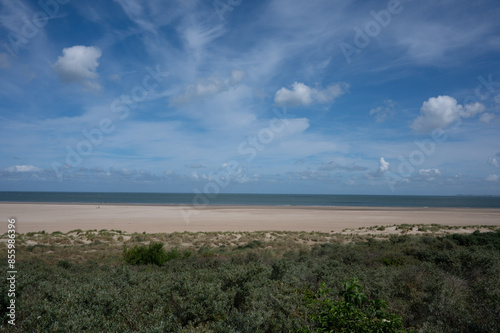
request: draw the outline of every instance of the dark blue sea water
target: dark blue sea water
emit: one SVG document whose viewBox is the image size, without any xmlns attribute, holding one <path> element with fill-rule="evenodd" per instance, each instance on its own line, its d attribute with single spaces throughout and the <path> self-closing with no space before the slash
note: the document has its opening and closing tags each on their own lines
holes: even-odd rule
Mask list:
<svg viewBox="0 0 500 333">
<path fill-rule="evenodd" d="M 210 198 L 203 195 L 196 195 L 192 193 L 108 193 L 76 192 L 0 192 L 0 202 L 43 202 L 66 203 L 118 203 L 141 204 L 194 204 L 233 205 L 276 205 L 281 206 L 286 205 L 297 206 L 301 205 L 308 206 L 366 206 L 379 207 L 383 206 L 392 207 L 453 207 L 476 208 L 500 208 L 500 197 L 478 196 L 415 196 L 359 195 L 304 195 L 282 194 L 220 194 Z"/>
</svg>

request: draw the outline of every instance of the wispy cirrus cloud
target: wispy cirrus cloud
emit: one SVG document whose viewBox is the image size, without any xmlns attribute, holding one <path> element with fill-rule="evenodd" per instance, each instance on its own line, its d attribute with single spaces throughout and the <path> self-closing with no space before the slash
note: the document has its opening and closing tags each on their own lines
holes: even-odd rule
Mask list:
<svg viewBox="0 0 500 333">
<path fill-rule="evenodd" d="M 217 77 L 211 77 L 203 80 L 199 80 L 196 84 L 191 84 L 186 87 L 184 93 L 173 97 L 173 103 L 181 105 L 186 104 L 199 99 L 209 98 L 227 90 L 236 88 L 246 75 L 245 71 L 239 70 L 233 70 L 230 78 L 224 79 Z"/>
<path fill-rule="evenodd" d="M 296 0 L 244 1 L 220 20 L 211 2 L 146 0 L 142 2 L 123 0 L 104 2 L 69 2 L 60 8 L 60 18 L 40 28 L 36 39 L 14 57 L 7 49 L 0 53 L 0 127 L 1 177 L 15 186 L 15 179 L 51 179 L 55 187 L 71 187 L 50 176 L 52 161 L 60 162 L 69 182 L 83 186 L 96 178 L 95 187 L 128 184 L 120 189 L 135 189 L 157 178 L 159 191 L 170 183 L 173 190 L 191 191 L 194 182 L 208 182 L 224 163 L 235 159 L 242 165 L 234 184 L 249 185 L 238 189 L 265 190 L 272 184 L 277 191 L 301 191 L 308 186 L 311 193 L 317 188 L 323 192 L 388 191 L 385 176 L 397 170 L 402 158 L 408 160 L 419 148 L 415 140 L 433 140 L 426 134 L 440 127 L 448 140 L 435 143 L 435 151 L 400 182 L 405 191 L 453 192 L 467 185 L 474 192 L 495 192 L 494 183 L 486 181 L 496 167 L 487 157 L 497 160 L 490 144 L 500 140 L 495 96 L 499 94 L 498 56 L 500 52 L 498 6 L 493 0 L 464 3 L 459 6 L 452 2 L 418 3 L 414 1 L 401 1 L 403 11 L 391 19 L 352 64 L 347 64 L 339 47 L 340 41 L 353 42 L 358 27 L 362 30 L 388 3 L 369 1 L 356 3 L 315 0 L 311 3 Z M 8 33 L 22 28 L 22 16 L 32 17 L 39 7 L 24 0 L 13 2 L 2 0 L 0 37 L 6 46 Z M 75 151 L 96 130 L 103 119 L 112 119 L 114 127 L 81 161 L 81 165 L 64 169 L 69 147 Z M 143 96 L 146 68 L 160 68 L 161 73 L 168 73 L 160 85 Z M 468 103 L 466 95 L 475 96 L 478 75 L 488 79 L 481 89 L 491 97 Z M 277 113 L 287 122 L 283 129 L 268 136 Z M 127 119 L 120 119 L 113 101 L 129 98 L 119 106 L 128 108 Z M 86 90 L 100 91 L 90 96 Z"/>
</svg>

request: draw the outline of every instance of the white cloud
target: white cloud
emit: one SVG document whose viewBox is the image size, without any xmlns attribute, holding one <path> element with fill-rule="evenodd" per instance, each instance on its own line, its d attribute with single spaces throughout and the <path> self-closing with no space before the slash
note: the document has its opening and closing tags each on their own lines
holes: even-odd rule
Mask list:
<svg viewBox="0 0 500 333">
<path fill-rule="evenodd" d="M 488 164 L 489 164 L 495 167 L 499 167 L 499 165 L 498 160 L 494 157 L 489 157 L 488 160 Z"/>
<path fill-rule="evenodd" d="M 495 115 L 491 113 L 483 113 L 480 118 L 479 120 L 482 122 L 486 123 L 490 123 L 495 117 Z"/>
<path fill-rule="evenodd" d="M 96 70 L 99 64 L 98 61 L 102 53 L 99 48 L 92 46 L 84 46 L 79 45 L 63 49 L 63 55 L 58 57 L 57 61 L 54 65 L 54 69 L 61 80 L 66 83 L 81 83 L 92 89 L 100 89 L 100 85 L 94 81 L 98 78 Z"/>
<path fill-rule="evenodd" d="M 421 19 L 418 19 L 405 26 L 405 28 L 395 32 L 400 44 L 406 48 L 409 56 L 418 63 L 423 64 L 428 64 L 445 63 L 447 58 L 449 63 L 457 57 L 464 56 L 458 53 L 468 53 L 464 52 L 449 52 L 460 50 L 481 38 L 484 33 L 491 28 L 486 24 L 477 24 L 472 27 L 456 25 L 456 22 L 432 22 L 425 18 L 425 25 Z"/>
<path fill-rule="evenodd" d="M 245 71 L 239 70 L 233 70 L 230 79 L 225 79 L 218 77 L 212 77 L 204 80 L 200 80 L 195 84 L 188 85 L 185 89 L 184 94 L 174 97 L 173 100 L 175 104 L 187 104 L 194 100 L 201 99 L 214 96 L 222 92 L 229 90 L 229 87 L 236 88 L 239 83 L 243 80 L 246 75 Z"/>
<path fill-rule="evenodd" d="M 489 175 L 486 179 L 488 181 L 495 182 L 499 181 L 500 177 L 500 176 L 499 176 L 495 174 L 493 174 Z"/>
<path fill-rule="evenodd" d="M 440 176 L 441 174 L 440 170 L 436 168 L 432 168 L 430 169 L 420 169 L 419 171 L 419 175 L 422 176 L 433 179 L 436 176 Z"/>
<path fill-rule="evenodd" d="M 483 104 L 479 103 L 471 103 L 469 104 L 468 104 L 463 107 L 461 105 L 457 106 L 459 107 L 459 115 L 464 118 L 467 118 L 472 117 L 479 113 L 483 112 L 485 108 Z"/>
<path fill-rule="evenodd" d="M 344 94 L 348 90 L 349 86 L 344 83 L 340 83 L 331 85 L 324 89 L 320 89 L 312 88 L 300 82 L 294 82 L 292 85 L 292 90 L 283 87 L 276 92 L 274 101 L 277 105 L 284 106 L 286 105 L 291 106 L 309 105 L 315 102 L 320 103 L 326 103 L 333 102 L 334 99 Z"/>
<path fill-rule="evenodd" d="M 333 102 L 334 99 L 342 95 L 346 92 L 348 88 L 348 84 L 334 84 L 336 85 L 331 85 L 324 89 L 325 90 L 313 89 L 313 98 L 319 102 L 320 103 L 326 103 Z"/>
<path fill-rule="evenodd" d="M 32 172 L 38 172 L 42 171 L 41 169 L 32 165 L 15 165 L 17 166 L 12 166 L 6 169 L 9 172 L 21 173 Z"/>
<path fill-rule="evenodd" d="M 391 116 L 395 115 L 395 102 L 389 99 L 383 102 L 383 105 L 376 108 L 370 110 L 369 114 L 374 116 L 377 122 L 382 122 L 386 120 Z"/>
<path fill-rule="evenodd" d="M 421 115 L 414 120 L 411 127 L 414 131 L 421 133 L 427 133 L 437 128 L 445 128 L 455 121 L 461 118 L 467 118 L 472 117 L 478 113 L 483 112 L 485 107 L 480 103 L 473 103 L 463 106 L 457 103 L 456 99 L 449 96 L 439 96 L 435 98 L 433 97 L 423 103 L 421 110 Z"/>
<path fill-rule="evenodd" d="M 123 11 L 128 15 L 131 20 L 135 22 L 138 26 L 145 30 L 153 33 L 156 31 L 154 25 L 144 17 L 144 10 L 140 2 L 135 1 L 131 0 L 116 0 L 122 7 Z"/>
<path fill-rule="evenodd" d="M 383 177 L 388 170 L 389 172 L 390 163 L 385 160 L 382 156 L 379 160 L 379 165 L 378 169 L 368 172 L 364 174 L 364 178 L 372 180 Z"/>
<path fill-rule="evenodd" d="M 200 50 L 210 43 L 224 34 L 223 26 L 219 25 L 213 27 L 209 27 L 202 24 L 197 25 L 195 24 L 185 30 L 184 37 L 189 47 L 196 50 Z"/>
<path fill-rule="evenodd" d="M 312 89 L 302 83 L 296 82 L 292 85 L 294 90 L 292 91 L 284 87 L 277 91 L 275 97 L 274 101 L 279 105 L 287 105 L 293 106 L 304 105 L 308 105 L 312 103 Z"/>
<path fill-rule="evenodd" d="M 383 173 L 389 170 L 389 168 L 390 164 L 387 161 L 386 162 L 382 156 L 379 161 L 379 172 L 382 173 Z"/>
</svg>

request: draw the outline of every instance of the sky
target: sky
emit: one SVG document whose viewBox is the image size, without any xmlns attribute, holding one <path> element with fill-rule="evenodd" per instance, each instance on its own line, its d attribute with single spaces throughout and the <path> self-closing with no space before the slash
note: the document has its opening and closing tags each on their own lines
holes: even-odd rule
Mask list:
<svg viewBox="0 0 500 333">
<path fill-rule="evenodd" d="M 85 1 L 63 0 L 0 0 L 0 191 L 70 191 L 171 192 L 203 193 L 210 197 L 221 193 L 373 194 L 455 195 L 459 194 L 500 195 L 500 3 L 496 0 L 399 0 L 379 1 L 319 0 L 207 0 Z"/>
</svg>

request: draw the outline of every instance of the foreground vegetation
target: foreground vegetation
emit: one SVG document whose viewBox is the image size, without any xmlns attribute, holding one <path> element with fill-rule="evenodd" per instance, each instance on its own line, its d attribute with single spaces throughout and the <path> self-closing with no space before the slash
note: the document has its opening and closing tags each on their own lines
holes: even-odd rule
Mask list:
<svg viewBox="0 0 500 333">
<path fill-rule="evenodd" d="M 2 328 L 15 332 L 74 332 L 79 331 L 140 332 L 326 332 L 333 331 L 360 332 L 497 332 L 500 320 L 500 230 L 435 236 L 430 230 L 417 236 L 408 234 L 388 236 L 372 235 L 270 232 L 230 233 L 125 234 L 119 231 L 86 231 L 76 230 L 69 233 L 31 233 L 17 236 L 16 327 L 9 327 L 5 313 L 8 303 L 7 284 L 3 282 L 1 302 Z M 5 273 L 7 268 L 5 259 L 0 266 Z"/>
</svg>

